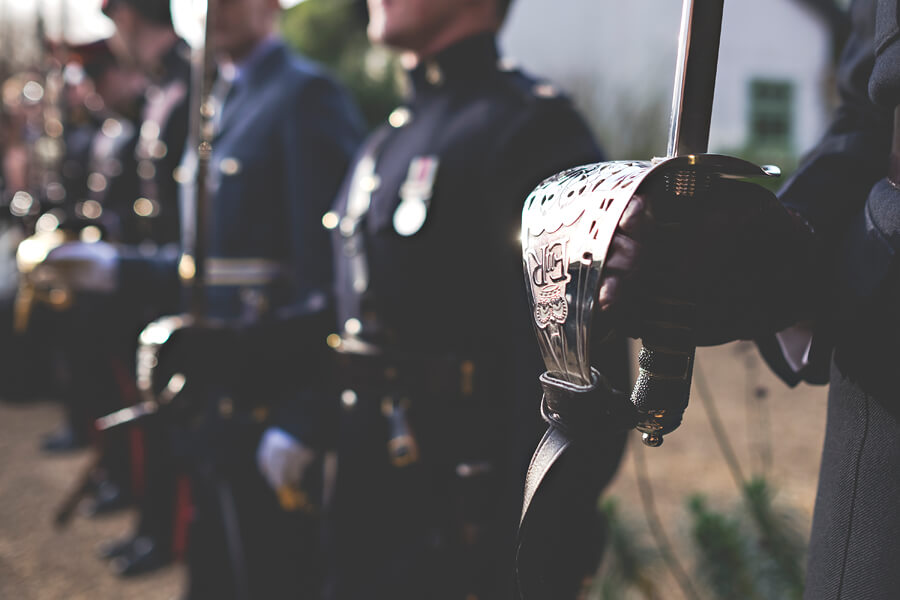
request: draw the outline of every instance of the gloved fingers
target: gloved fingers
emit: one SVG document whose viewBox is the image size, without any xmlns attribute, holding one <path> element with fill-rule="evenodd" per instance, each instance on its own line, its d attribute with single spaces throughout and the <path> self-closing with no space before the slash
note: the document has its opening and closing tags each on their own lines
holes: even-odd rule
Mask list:
<svg viewBox="0 0 900 600">
<path fill-rule="evenodd" d="M 101 241 L 88 243 L 75 241 L 62 244 L 50 250 L 47 257 L 48 260 L 77 260 L 91 261 L 103 263 L 110 263 L 115 262 L 118 258 L 118 252 L 115 246 L 106 242 Z"/>
<path fill-rule="evenodd" d="M 619 291 L 621 287 L 621 276 L 614 274 L 610 274 L 605 276 L 598 292 L 598 308 L 603 311 L 609 310 L 619 299 Z"/>
<path fill-rule="evenodd" d="M 316 452 L 308 448 L 285 431 L 275 427 L 270 427 L 264 434 L 257 451 L 257 463 L 261 473 L 272 488 L 276 491 L 284 487 L 290 487 L 298 489 L 302 483 L 306 469 L 312 464 L 316 457 Z"/>
<path fill-rule="evenodd" d="M 607 258 L 605 269 L 625 272 L 630 273 L 637 267 L 641 246 L 638 242 L 627 236 L 618 234 L 613 237 Z"/>
<path fill-rule="evenodd" d="M 630 200 L 618 222 L 617 235 L 623 233 L 632 238 L 639 238 L 652 219 L 652 217 L 648 209 L 648 204 L 643 197 L 635 195 Z"/>
<path fill-rule="evenodd" d="M 116 291 L 118 280 L 118 252 L 115 247 L 104 242 L 89 243 L 77 242 L 69 242 L 51 250 L 41 266 L 55 271 L 55 279 L 76 291 L 110 293 Z"/>
<path fill-rule="evenodd" d="M 257 465 L 260 472 L 272 489 L 277 490 L 283 485 L 283 463 L 278 452 L 274 448 L 270 440 L 265 435 L 257 449 Z"/>
</svg>

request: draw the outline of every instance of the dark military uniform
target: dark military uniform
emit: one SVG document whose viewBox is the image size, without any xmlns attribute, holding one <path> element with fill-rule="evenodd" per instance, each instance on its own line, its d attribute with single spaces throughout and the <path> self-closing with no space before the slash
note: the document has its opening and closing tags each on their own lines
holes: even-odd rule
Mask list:
<svg viewBox="0 0 900 600">
<path fill-rule="evenodd" d="M 178 368 L 189 380 L 184 395 L 192 398 L 204 418 L 179 424 L 178 443 L 191 462 L 192 492 L 196 508 L 189 545 L 190 598 L 294 598 L 300 586 L 310 586 L 315 559 L 311 547 L 318 539 L 304 519 L 284 512 L 256 469 L 255 452 L 263 426 L 262 411 L 251 411 L 248 406 L 274 408 L 269 421 L 292 432 L 306 413 L 320 410 L 323 394 L 315 390 L 318 377 L 296 378 L 298 365 L 308 364 L 300 333 L 322 340 L 332 319 L 326 318 L 331 277 L 327 232 L 321 228 L 321 217 L 333 199 L 362 133 L 358 116 L 347 95 L 315 65 L 294 56 L 280 40 L 266 40 L 237 68 L 235 78 L 218 80 L 213 95 L 223 103 L 217 112 L 208 177 L 211 201 L 206 254 L 205 292 L 208 315 L 224 323 L 223 329 L 190 331 L 173 345 L 183 344 L 185 364 Z M 177 271 L 191 285 L 196 211 L 193 199 L 196 155 L 191 149 L 183 161 L 182 215 L 183 253 L 176 269 L 175 261 L 126 260 L 122 274 L 128 282 L 167 285 L 177 282 Z"/>
<path fill-rule="evenodd" d="M 111 311 L 118 303 L 109 294 L 84 294 L 75 299 L 72 305 L 60 317 L 56 338 L 62 343 L 68 377 L 63 396 L 71 426 L 84 437 L 93 429 L 93 420 L 105 413 L 120 407 L 122 400 L 110 367 L 111 355 L 122 351 L 122 344 L 127 342 L 119 331 L 122 321 L 110 322 Z M 121 115 L 98 115 L 98 124 L 84 158 L 82 182 L 75 181 L 67 190 L 66 216 L 61 225 L 74 238 L 83 227 L 94 226 L 108 232 L 115 215 L 108 209 L 120 196 L 133 197 L 138 192 L 132 157 L 137 136 L 137 126 Z M 116 312 L 124 315 L 125 308 L 120 306 Z M 129 361 L 124 363 L 126 374 L 130 367 Z M 140 325 L 133 322 L 132 329 Z"/>
<path fill-rule="evenodd" d="M 114 239 L 124 243 L 143 246 L 142 251 L 146 253 L 158 247 L 177 244 L 179 240 L 179 218 L 175 172 L 181 161 L 187 134 L 189 114 L 190 50 L 184 41 L 178 40 L 162 58 L 159 70 L 153 74 L 153 80 L 144 95 L 138 138 L 133 148 L 135 173 L 138 179 L 137 195 L 118 195 L 114 198 L 115 204 L 112 208 L 119 220 Z"/>
<path fill-rule="evenodd" d="M 177 254 L 180 233 L 176 171 L 182 159 L 188 133 L 190 69 L 190 48 L 180 39 L 162 56 L 159 67 L 144 94 L 137 133 L 126 160 L 135 183 L 129 193 L 113 194 L 105 207 L 105 227 L 107 235 L 117 241 L 127 264 L 136 257 L 152 255 L 174 258 Z M 159 423 L 148 422 L 129 432 L 132 451 L 133 486 L 139 497 L 139 522 L 130 544 L 121 543 L 107 547 L 105 552 L 117 556 L 114 571 L 123 574 L 136 574 L 159 566 L 168 561 L 174 543 L 177 478 L 183 473 L 174 457 L 164 429 Z M 175 311 L 180 297 L 176 286 L 135 286 L 126 281 L 115 299 L 125 321 L 118 331 L 121 341 L 116 347 L 120 353 L 112 364 L 126 375 L 119 385 L 124 405 L 134 402 L 133 388 L 135 345 L 140 328 L 157 316 Z M 118 436 L 118 432 L 108 432 L 106 436 Z"/>
<path fill-rule="evenodd" d="M 894 376 L 900 357 L 896 343 L 900 336 L 900 272 L 896 255 L 900 248 L 900 199 L 897 155 L 900 147 L 895 141 L 894 154 L 890 161 L 892 131 L 896 131 L 896 108 L 900 102 L 900 50 L 897 0 L 856 0 L 851 7 L 852 34 L 844 50 L 837 75 L 842 102 L 827 133 L 780 194 L 784 203 L 806 217 L 822 240 L 829 276 L 818 313 L 810 364 L 800 375 L 809 381 L 822 382 L 830 378 L 827 427 L 809 553 L 805 598 L 819 600 L 896 598 L 900 590 L 900 571 L 896 568 L 900 550 L 900 511 L 896 510 L 900 487 L 900 405 Z"/>
<path fill-rule="evenodd" d="M 133 198 L 139 192 L 133 157 L 139 123 L 135 122 L 140 102 L 138 90 L 128 104 L 115 107 L 118 112 L 108 109 L 89 113 L 89 121 L 67 132 L 67 154 L 61 167 L 65 186 L 65 203 L 53 211 L 59 218 L 67 239 L 77 239 L 80 230 L 89 226 L 97 227 L 109 241 L 119 241 L 109 232 L 116 219 L 111 208 L 123 197 Z M 93 419 L 120 406 L 122 400 L 113 368 L 124 368 L 123 375 L 127 376 L 130 360 L 112 357 L 128 343 L 120 331 L 123 320 L 110 321 L 111 314 L 124 316 L 128 312 L 109 293 L 80 293 L 61 314 L 54 316 L 53 346 L 61 345 L 67 379 L 61 391 L 70 425 L 82 440 L 93 430 Z M 97 86 L 110 69 L 120 69 L 105 39 L 76 49 L 81 54 L 86 74 L 93 78 Z M 127 469 L 127 453 L 121 447 L 109 468 L 116 471 L 116 479 L 123 480 Z M 117 360 L 119 364 L 111 368 L 111 360 Z"/>
<path fill-rule="evenodd" d="M 525 303 L 518 233 L 523 200 L 536 183 L 563 168 L 600 160 L 600 153 L 582 119 L 556 89 L 499 63 L 493 35 L 478 35 L 457 43 L 410 71 L 411 95 L 370 138 L 357 159 L 334 206 L 323 220 L 333 231 L 339 333 L 328 338 L 340 363 L 341 405 L 337 481 L 329 533 L 332 542 L 328 598 L 511 598 L 513 539 L 528 458 L 541 433 L 538 376 L 542 370 Z M 627 372 L 622 346 L 612 353 L 620 386 Z M 610 452 L 610 462 L 617 463 L 622 445 L 621 436 Z"/>
</svg>

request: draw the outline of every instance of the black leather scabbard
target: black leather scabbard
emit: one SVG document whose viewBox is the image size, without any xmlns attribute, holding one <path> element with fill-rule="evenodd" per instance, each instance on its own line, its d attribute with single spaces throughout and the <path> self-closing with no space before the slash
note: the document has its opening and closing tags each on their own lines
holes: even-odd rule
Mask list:
<svg viewBox="0 0 900 600">
<path fill-rule="evenodd" d="M 636 412 L 627 395 L 612 389 L 600 373 L 592 368 L 592 383 L 586 387 L 559 380 L 547 372 L 540 377 L 544 393 L 541 405 L 542 416 L 550 425 L 537 447 L 527 471 L 517 547 L 517 577 L 520 596 L 525 600 L 562 600 L 575 597 L 582 578 L 595 565 L 599 555 L 584 550 L 593 546 L 591 537 L 599 535 L 586 524 L 579 526 L 578 518 L 594 516 L 598 492 L 615 470 L 618 454 L 611 460 L 609 448 L 621 448 L 621 437 L 636 423 Z"/>
</svg>

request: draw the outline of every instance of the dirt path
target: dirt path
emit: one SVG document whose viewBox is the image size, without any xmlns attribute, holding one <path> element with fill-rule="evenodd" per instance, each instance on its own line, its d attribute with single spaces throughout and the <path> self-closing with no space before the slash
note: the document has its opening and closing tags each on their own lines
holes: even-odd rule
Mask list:
<svg viewBox="0 0 900 600">
<path fill-rule="evenodd" d="M 90 519 L 77 514 L 67 529 L 58 533 L 52 525 L 52 516 L 57 506 L 90 459 L 88 451 L 62 456 L 51 456 L 41 453 L 38 447 L 41 436 L 61 423 L 61 411 L 54 402 L 37 402 L 18 404 L 0 402 L 0 600 L 179 600 L 182 576 L 181 567 L 171 567 L 148 576 L 125 580 L 116 578 L 107 571 L 104 563 L 96 557 L 96 547 L 103 541 L 122 536 L 129 532 L 133 517 L 130 511 L 100 519 Z"/>
</svg>

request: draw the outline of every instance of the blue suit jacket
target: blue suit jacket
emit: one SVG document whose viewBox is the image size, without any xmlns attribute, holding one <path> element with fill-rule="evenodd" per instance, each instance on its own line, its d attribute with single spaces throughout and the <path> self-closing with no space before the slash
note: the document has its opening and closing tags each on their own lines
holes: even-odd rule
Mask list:
<svg viewBox="0 0 900 600">
<path fill-rule="evenodd" d="M 321 346 L 332 320 L 314 315 L 328 309 L 332 275 L 330 241 L 320 222 L 335 196 L 346 169 L 362 136 L 361 119 L 345 91 L 317 66 L 293 55 L 281 41 L 267 45 L 262 54 L 252 61 L 227 97 L 213 142 L 213 152 L 209 165 L 210 204 L 207 251 L 207 314 L 235 325 L 241 340 L 227 345 L 237 347 L 237 374 L 223 364 L 217 372 L 237 381 L 258 399 L 290 393 L 294 401 L 299 385 L 283 383 L 299 365 L 314 359 L 304 348 L 316 341 Z M 144 289 L 165 288 L 178 295 L 178 257 L 122 257 L 121 285 Z M 182 252 L 189 252 L 194 234 L 192 200 L 196 153 L 188 147 L 182 165 Z M 288 420 L 300 423 L 306 419 L 292 409 Z M 291 401 L 294 408 L 307 403 Z"/>
<path fill-rule="evenodd" d="M 280 41 L 267 47 L 239 79 L 227 97 L 213 144 L 209 175 L 211 203 L 207 257 L 232 265 L 234 260 L 272 262 L 279 274 L 265 286 L 248 283 L 209 286 L 210 315 L 230 319 L 254 320 L 259 309 L 248 289 L 264 287 L 266 310 L 282 313 L 303 310 L 312 295 L 326 293 L 330 286 L 329 238 L 321 226 L 322 215 L 328 210 L 363 131 L 354 108 L 346 94 L 314 64 L 295 57 Z M 239 283 L 242 272 L 226 267 L 232 278 Z M 190 183 L 183 188 L 183 198 L 189 199 L 193 191 Z M 185 233 L 190 233 L 192 219 L 185 223 Z M 256 280 L 250 265 L 249 281 Z M 213 266 L 210 280 L 216 280 Z"/>
</svg>

